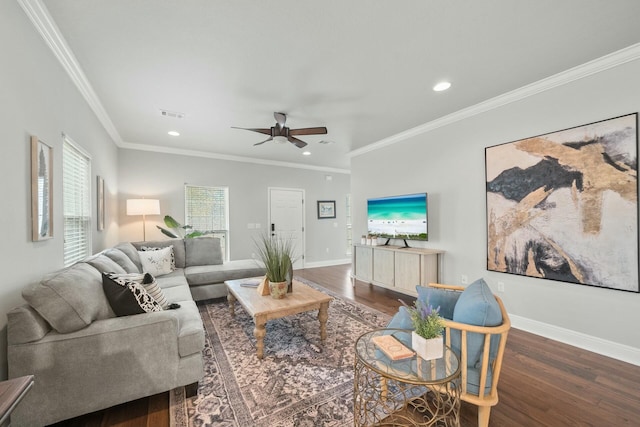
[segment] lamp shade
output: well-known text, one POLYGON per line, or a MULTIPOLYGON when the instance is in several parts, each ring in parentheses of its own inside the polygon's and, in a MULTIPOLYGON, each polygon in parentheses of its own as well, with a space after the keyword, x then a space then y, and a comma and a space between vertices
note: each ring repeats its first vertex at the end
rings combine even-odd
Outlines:
POLYGON ((155 199, 127 199, 126 204, 126 215, 160 215, 160 209, 159 200, 155 199))

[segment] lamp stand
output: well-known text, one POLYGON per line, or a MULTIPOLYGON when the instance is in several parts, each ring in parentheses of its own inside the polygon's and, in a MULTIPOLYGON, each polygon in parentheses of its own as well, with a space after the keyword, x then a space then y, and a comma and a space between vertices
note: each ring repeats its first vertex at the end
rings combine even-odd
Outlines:
POLYGON ((142 215, 143 223, 143 241, 146 241, 146 227, 145 214, 142 215))

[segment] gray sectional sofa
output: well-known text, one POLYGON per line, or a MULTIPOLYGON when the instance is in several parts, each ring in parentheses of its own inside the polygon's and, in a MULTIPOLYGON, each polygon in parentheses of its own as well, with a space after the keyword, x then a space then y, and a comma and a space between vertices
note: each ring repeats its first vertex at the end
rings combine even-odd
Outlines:
POLYGON ((194 385, 202 376, 202 351, 204 347, 204 329, 195 301, 226 296, 225 280, 264 275, 264 269, 253 260, 222 262, 219 239, 204 238, 122 243, 64 269, 49 274, 22 292, 27 303, 9 312, 7 330, 9 378, 35 374, 35 385, 12 414, 12 426, 35 426, 46 425, 182 386, 194 385), (103 290, 102 272, 143 273, 143 267, 138 252, 142 247, 157 248, 172 245, 176 270, 155 278, 169 303, 178 303, 180 308, 120 317, 116 316, 103 290))

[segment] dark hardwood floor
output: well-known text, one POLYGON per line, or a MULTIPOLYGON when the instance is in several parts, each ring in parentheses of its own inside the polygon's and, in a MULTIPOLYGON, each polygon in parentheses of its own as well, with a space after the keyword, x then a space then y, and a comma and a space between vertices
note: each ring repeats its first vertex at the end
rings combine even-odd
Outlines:
MULTIPOLYGON (((509 335, 499 387, 500 402, 491 412, 490 427, 549 426, 640 427, 640 367, 583 350, 513 328, 509 335)), ((349 277, 350 265, 304 269, 295 271, 295 275, 315 282, 343 296, 391 315, 395 313, 400 305, 399 298, 411 303, 412 298, 398 293, 359 282, 353 289, 349 277)), ((169 425, 168 404, 168 393, 163 393, 57 424, 55 426, 80 426, 163 427, 169 425)), ((461 412, 462 427, 476 427, 477 408, 463 402, 461 412)))

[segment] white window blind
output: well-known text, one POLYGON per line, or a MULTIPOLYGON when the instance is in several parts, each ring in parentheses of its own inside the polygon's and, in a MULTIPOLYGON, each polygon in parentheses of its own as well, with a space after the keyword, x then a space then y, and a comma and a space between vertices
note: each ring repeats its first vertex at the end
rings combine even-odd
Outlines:
POLYGON ((228 187, 213 187, 189 185, 185 185, 185 223, 193 227, 193 230, 210 232, 216 237, 220 238, 223 255, 223 259, 228 260, 229 248, 229 221, 228 214, 229 210, 228 201, 228 187))
POLYGON ((91 174, 91 157, 65 136, 63 143, 63 206, 64 228, 64 265, 68 266, 90 254, 91 246, 91 194, 90 190, 91 174))

